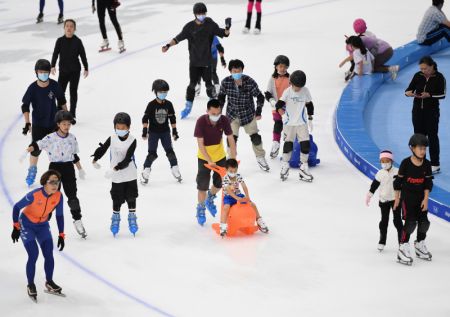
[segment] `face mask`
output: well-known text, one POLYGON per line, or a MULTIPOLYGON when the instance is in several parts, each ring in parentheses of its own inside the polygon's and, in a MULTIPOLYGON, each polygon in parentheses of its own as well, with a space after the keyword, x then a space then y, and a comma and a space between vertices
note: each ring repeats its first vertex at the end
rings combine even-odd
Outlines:
POLYGON ((242 72, 240 73, 232 73, 231 75, 234 80, 240 80, 242 77, 242 72))
POLYGON ((206 16, 207 15, 196 15, 196 17, 199 22, 203 22, 205 20, 206 16))
POLYGON ((234 178, 237 174, 238 173, 227 172, 227 175, 232 178, 234 178))
POLYGON ((381 163, 381 167, 385 170, 389 170, 391 168, 392 164, 390 163, 381 163))
POLYGON ((37 76, 40 81, 44 82, 48 81, 49 77, 49 73, 38 73, 37 76))
POLYGON ((167 93, 158 92, 157 95, 158 99, 163 100, 165 100, 166 96, 167 98, 167 93))
POLYGON ((115 131, 117 135, 117 136, 121 137, 125 137, 129 132, 129 130, 120 130, 116 129, 115 131))
POLYGON ((220 114, 218 115, 209 115, 209 119, 214 122, 216 122, 220 119, 221 115, 220 114))

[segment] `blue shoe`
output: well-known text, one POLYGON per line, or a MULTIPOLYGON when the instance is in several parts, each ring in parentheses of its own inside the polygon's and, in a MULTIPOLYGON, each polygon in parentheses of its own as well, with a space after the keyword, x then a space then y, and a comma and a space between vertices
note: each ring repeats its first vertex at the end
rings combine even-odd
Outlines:
POLYGON ((196 213, 197 220, 199 225, 203 226, 206 221, 205 210, 205 204, 203 203, 199 203, 197 206, 197 215, 196 213))
POLYGON ((31 165, 28 170, 28 174, 26 178, 26 182, 28 186, 31 186, 35 181, 35 180, 37 173, 37 166, 35 165, 31 165))
POLYGON ((115 237, 119 231, 120 227, 120 214, 118 213, 113 213, 111 220, 111 225, 110 229, 114 236, 115 237))
POLYGON ((208 191, 207 196, 207 198, 205 202, 205 205, 208 210, 214 218, 217 212, 217 208, 214 203, 214 199, 216 198, 216 195, 212 195, 210 191, 208 191))
POLYGON ((134 236, 138 230, 138 227, 136 219, 138 219, 137 218, 134 212, 129 212, 128 217, 129 230, 134 236))
POLYGON ((181 119, 183 119, 187 117, 190 113, 192 109, 193 104, 194 103, 190 101, 186 101, 185 107, 181 112, 181 119))

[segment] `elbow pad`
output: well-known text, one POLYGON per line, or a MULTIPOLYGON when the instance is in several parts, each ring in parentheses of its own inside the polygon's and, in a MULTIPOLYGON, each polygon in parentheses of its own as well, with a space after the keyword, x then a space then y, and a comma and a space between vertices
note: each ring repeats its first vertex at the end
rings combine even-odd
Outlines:
POLYGON ((30 105, 24 104, 23 103, 21 107, 22 113, 26 113, 28 112, 29 114, 30 110, 30 105))
POLYGON ((395 191, 400 191, 402 189, 403 177, 395 176, 394 179, 393 186, 395 191))
POLYGON ((307 103, 306 104, 307 112, 308 116, 310 116, 314 115, 314 106, 312 101, 307 103))
POLYGON ((80 160, 79 156, 76 154, 74 154, 74 158, 73 163, 74 164, 78 163, 80 160))

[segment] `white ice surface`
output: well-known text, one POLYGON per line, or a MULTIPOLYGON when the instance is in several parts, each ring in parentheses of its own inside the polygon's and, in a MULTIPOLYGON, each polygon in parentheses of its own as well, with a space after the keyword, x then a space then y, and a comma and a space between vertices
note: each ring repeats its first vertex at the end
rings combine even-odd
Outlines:
MULTIPOLYGON (((204 228, 198 227, 195 217, 196 193, 196 141, 193 137, 194 120, 204 112, 207 99, 204 95, 196 100, 190 119, 177 121, 180 137, 175 147, 184 181, 180 185, 172 178, 164 152, 160 148, 148 188, 140 187, 137 212, 140 229, 135 239, 127 232, 126 208, 122 208, 122 230, 115 240, 109 230, 111 212, 110 183, 103 177, 108 158, 102 159, 103 172, 91 168, 90 157, 97 145, 112 133, 112 118, 117 111, 128 111, 133 118, 132 133, 139 138, 141 131, 141 117, 147 103, 152 98, 151 83, 156 78, 165 78, 171 85, 169 97, 179 112, 182 108, 188 77, 188 55, 186 42, 172 49, 166 55, 161 54, 160 45, 176 35, 191 17, 191 2, 124 0, 118 11, 128 51, 122 55, 117 54, 117 37, 107 17, 108 33, 113 50, 103 54, 96 53, 101 40, 96 16, 91 15, 89 1, 65 0, 66 18, 73 17, 78 21, 78 33, 86 47, 91 71, 90 76, 80 81, 78 123, 72 130, 80 142, 82 163, 87 171, 87 180, 79 182, 79 194, 88 238, 85 242, 75 234, 69 211, 65 211, 67 236, 64 257, 55 252, 55 281, 63 287, 68 298, 53 297, 42 292, 44 280, 42 255, 38 260, 36 274, 40 302, 36 306, 26 297, 25 254, 22 244, 11 243, 11 206, 5 195, 6 190, 15 202, 27 192, 24 180, 28 164, 17 161, 30 140, 21 135, 22 121, 12 124, 20 114, 21 99, 28 85, 35 79, 33 70, 35 59, 50 57, 56 38, 62 34, 62 28, 56 25, 57 1, 47 0, 45 24, 35 25, 38 1, 0 0, 0 97, 0 135, 4 140, 0 161, 5 188, 0 192, 0 316, 162 316, 425 316, 449 316, 450 225, 432 216, 427 244, 434 256, 432 263, 416 260, 411 268, 397 264, 395 230, 390 222, 387 248, 381 254, 377 251, 379 211, 375 198, 368 209, 363 202, 370 182, 345 159, 335 144, 332 129, 333 111, 344 86, 343 71, 336 67, 345 56, 344 34, 351 34, 353 18, 364 17, 368 22, 369 29, 396 47, 413 39, 422 15, 431 1, 405 0, 263 1, 263 33, 259 36, 241 34, 247 1, 208 1, 209 15, 221 24, 226 16, 233 16, 232 36, 223 40, 227 60, 238 57, 246 63, 245 73, 252 76, 264 90, 272 70, 275 55, 285 54, 291 58, 291 71, 302 68, 308 76, 307 82, 316 107, 314 136, 319 148, 320 166, 311 170, 315 177, 313 184, 300 182, 294 169, 285 184, 279 180, 280 161, 272 159, 270 174, 260 171, 253 156, 249 139, 242 130, 238 150, 242 173, 248 184, 252 196, 270 228, 270 234, 221 240, 210 227, 211 217, 204 228)), ((266 104, 260 126, 266 151, 270 149, 272 132, 271 108, 266 104)), ((139 139, 136 162, 141 166, 146 154, 146 143, 139 139)), ((39 165, 40 174, 48 166, 46 155, 42 155, 39 165)), ((227 71, 219 69, 219 77, 227 76, 227 71)), ((52 219, 51 225, 55 236, 56 225, 52 219)))

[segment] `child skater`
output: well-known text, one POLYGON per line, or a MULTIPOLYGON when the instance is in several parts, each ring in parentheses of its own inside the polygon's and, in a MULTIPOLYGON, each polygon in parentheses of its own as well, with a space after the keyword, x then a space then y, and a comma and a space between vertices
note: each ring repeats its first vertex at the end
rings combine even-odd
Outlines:
POLYGON ((346 36, 345 44, 346 42, 346 49, 348 53, 348 57, 343 60, 339 65, 339 68, 341 68, 348 62, 352 63, 349 69, 345 74, 345 80, 346 82, 350 80, 354 75, 355 63, 353 59, 353 52, 354 50, 351 44, 350 43, 350 38, 346 36))
POLYGON ((223 202, 223 210, 221 214, 220 234, 223 238, 227 233, 227 221, 229 213, 231 206, 235 205, 238 201, 242 201, 247 200, 254 209, 256 214, 256 219, 259 230, 264 233, 268 233, 270 231, 260 215, 258 210, 256 206, 250 199, 248 189, 242 177, 238 172, 238 162, 234 159, 227 159, 225 166, 227 173, 223 179, 223 191, 224 195, 223 202), (244 190, 245 195, 241 193, 240 187, 241 185, 243 192, 244 190))
POLYGON ((148 184, 152 165, 158 156, 157 151, 158 144, 160 140, 170 164, 172 174, 179 182, 183 181, 180 173, 176 156, 172 146, 171 136, 169 122, 172 129, 172 137, 175 142, 179 137, 176 126, 176 118, 174 108, 171 102, 166 99, 169 89, 169 84, 164 80, 158 79, 153 82, 152 89, 156 96, 156 98, 148 104, 142 119, 143 129, 142 138, 148 141, 148 154, 144 163, 144 169, 142 173, 141 183, 144 185, 148 184))
POLYGON ((256 4, 254 0, 248 0, 247 9, 247 17, 245 26, 243 30, 243 34, 248 34, 250 30, 251 26, 251 23, 253 8, 255 6, 257 17, 255 25, 254 34, 258 35, 259 34, 261 33, 261 25, 262 9, 261 4, 262 0, 256 0, 256 4))
POLYGON ((272 148, 270 154, 270 158, 276 158, 279 152, 281 135, 283 128, 283 124, 281 115, 277 112, 275 107, 276 103, 282 95, 285 89, 289 88, 289 74, 287 71, 289 67, 290 63, 289 58, 283 55, 280 55, 275 58, 274 63, 275 70, 270 79, 268 85, 265 95, 266 100, 271 104, 272 110, 272 114, 274 122, 273 133, 273 141, 272 148))
POLYGON ((26 272, 28 283, 27 289, 28 295, 33 301, 37 302, 37 291, 34 282, 36 261, 39 253, 38 242, 44 257, 44 266, 46 278, 45 287, 49 293, 63 296, 61 292, 62 288, 53 281, 54 262, 53 253, 53 242, 49 223, 49 219, 52 212, 56 209, 56 220, 59 232, 57 246, 61 252, 64 249, 65 243, 63 207, 63 196, 58 190, 61 180, 61 176, 57 171, 49 170, 43 174, 40 180, 41 187, 30 192, 18 202, 14 206, 12 215, 14 224, 11 236, 13 243, 17 242, 21 238, 28 255, 28 259, 26 267, 26 272))
POLYGON ((369 75, 373 73, 374 56, 372 54, 365 46, 362 40, 359 36, 352 36, 348 38, 353 50, 353 60, 355 64, 356 68, 356 74, 359 76, 365 75, 369 75))
POLYGON ((283 148, 282 166, 280 174, 281 180, 284 181, 288 178, 289 172, 289 160, 291 159, 295 138, 300 144, 300 159, 301 163, 300 167, 299 176, 300 180, 312 182, 314 177, 309 173, 308 162, 310 147, 310 140, 309 133, 312 132, 313 126, 312 122, 314 113, 314 107, 309 90, 305 87, 306 81, 306 75, 302 70, 296 70, 290 76, 290 82, 291 86, 284 91, 283 94, 276 104, 276 111, 283 117, 285 140, 283 148))
POLYGON ((378 251, 382 252, 386 244, 390 210, 393 209, 393 215, 393 221, 398 233, 398 242, 400 242, 403 225, 401 218, 401 212, 400 208, 394 209, 393 208, 394 204, 395 196, 393 184, 394 180, 399 170, 393 166, 393 155, 391 151, 387 150, 381 151, 379 156, 382 169, 379 170, 376 174, 369 191, 366 196, 366 205, 369 206, 372 197, 377 189, 380 188, 379 197, 379 206, 381 210, 381 220, 379 223, 380 237, 378 247, 378 251))
POLYGON ((118 234, 120 226, 120 212, 121 206, 126 200, 129 210, 128 218, 129 230, 134 236, 138 230, 137 219, 135 212, 136 210, 136 198, 138 197, 137 174, 137 168, 134 159, 134 154, 137 144, 136 140, 130 133, 131 117, 126 113, 120 112, 115 115, 113 122, 115 130, 115 134, 111 136, 102 144, 98 147, 93 155, 93 166, 98 169, 102 167, 97 162, 106 152, 110 147, 110 164, 111 168, 105 176, 112 178, 112 185, 110 193, 113 203, 113 212, 111 225, 110 229, 114 236, 118 234))
POLYGON ((81 220, 82 217, 80 203, 77 197, 77 187, 74 163, 77 167, 80 179, 85 179, 85 172, 82 168, 78 154, 79 150, 77 140, 75 136, 69 132, 73 118, 72 114, 69 111, 61 110, 55 115, 55 120, 57 127, 57 131, 48 135, 41 140, 34 142, 27 150, 28 152, 39 151, 43 150, 47 151, 50 163, 49 169, 60 172, 61 183, 68 200, 67 202, 69 206, 77 233, 84 239, 88 236, 81 220))
POLYGON ((403 264, 412 265, 413 260, 411 256, 409 241, 410 236, 414 231, 417 224, 417 239, 414 244, 416 256, 422 259, 431 260, 432 256, 425 244, 426 234, 430 226, 430 222, 427 217, 428 213, 428 198, 433 186, 431 164, 425 157, 428 145, 428 141, 427 137, 421 134, 415 134, 410 138, 409 145, 412 152, 411 156, 404 159, 401 163, 397 177, 394 182, 395 198, 394 209, 401 205, 403 216, 405 221, 402 232, 399 250, 397 256, 398 261, 403 264))

